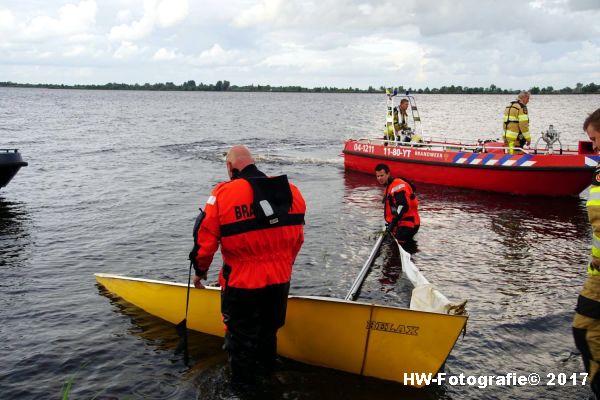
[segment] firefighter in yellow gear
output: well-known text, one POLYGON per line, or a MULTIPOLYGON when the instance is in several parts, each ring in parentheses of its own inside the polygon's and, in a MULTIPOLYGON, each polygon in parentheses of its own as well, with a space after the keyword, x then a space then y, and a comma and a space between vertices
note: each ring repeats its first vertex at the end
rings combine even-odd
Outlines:
POLYGON ((407 110, 409 103, 408 99, 402 99, 398 107, 393 107, 393 114, 388 107, 387 117, 386 120, 386 124, 384 128, 384 140, 392 140, 397 139, 399 132, 408 128, 408 117, 407 110), (400 122, 399 113, 401 117, 401 121, 400 122))
MULTIPOLYGON (((596 397, 600 399, 600 376, 599 372, 600 364, 600 162, 594 173, 587 203, 588 218, 592 227, 592 239, 591 258, 587 268, 587 278, 577 300, 576 312, 573 324, 573 334, 575 343, 583 358, 585 370, 589 374, 588 381, 596 397)), ((586 119, 583 126, 593 144, 594 152, 598 153, 600 144, 600 107, 586 119)))
POLYGON ((522 147, 531 143, 531 136, 529 130, 529 118, 526 104, 529 102, 530 92, 523 91, 518 94, 517 100, 511 102, 506 108, 504 113, 503 134, 504 143, 508 148, 508 154, 514 154, 521 151, 515 149, 515 147, 523 148, 522 147))
POLYGON ((393 120, 392 117, 392 111, 388 108, 386 119, 386 124, 384 127, 384 140, 391 140, 391 141, 395 140, 397 134, 400 130, 400 126, 398 120, 398 110, 395 106, 393 109, 393 120))

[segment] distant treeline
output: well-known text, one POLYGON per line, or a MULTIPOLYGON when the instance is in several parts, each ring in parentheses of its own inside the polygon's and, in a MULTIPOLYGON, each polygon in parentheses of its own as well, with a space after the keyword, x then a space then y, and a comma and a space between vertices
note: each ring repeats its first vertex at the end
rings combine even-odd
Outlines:
MULTIPOLYGON (((354 88, 320 87, 308 88, 297 86, 248 85, 244 86, 231 85, 228 80, 220 81, 214 84, 196 83, 193 79, 178 85, 172 82, 145 84, 108 83, 103 85, 75 85, 53 84, 37 84, 6 82, 0 82, 0 87, 17 87, 63 89, 113 90, 140 90, 163 91, 219 91, 242 92, 301 92, 324 93, 385 93, 386 88, 382 86, 375 88, 371 86, 367 89, 354 88)), ((400 94, 407 92, 425 94, 516 94, 520 90, 503 89, 493 84, 488 87, 444 86, 437 88, 405 88, 401 86, 389 90, 397 89, 400 94)), ((574 88, 567 87, 556 89, 551 86, 542 88, 535 86, 528 89, 533 94, 587 94, 600 93, 600 86, 593 83, 587 84, 577 83, 574 88)))

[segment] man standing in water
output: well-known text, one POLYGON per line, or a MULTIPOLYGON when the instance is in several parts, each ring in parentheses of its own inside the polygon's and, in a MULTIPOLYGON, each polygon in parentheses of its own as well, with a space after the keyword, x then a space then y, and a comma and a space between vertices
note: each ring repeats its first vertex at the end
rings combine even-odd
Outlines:
MULTIPOLYGON (((600 376, 598 372, 600 365, 600 164, 598 164, 592 179, 587 206, 589 220, 592 227, 592 241, 591 258, 587 269, 588 275, 577 301, 576 313, 573 324, 573 332, 575 343, 583 358, 585 370, 589 374, 588 380, 596 397, 600 399, 600 376)), ((596 109, 585 121, 583 127, 592 142, 594 151, 600 153, 600 109, 596 109)))
POLYGON ((384 216, 386 223, 390 225, 390 230, 399 242, 404 242, 412 240, 414 235, 418 232, 420 225, 420 217, 418 211, 418 201, 414 192, 414 188, 411 183, 400 178, 394 178, 390 176, 390 170, 387 164, 378 164, 375 168, 376 178, 379 184, 385 186, 384 196, 383 200, 384 206, 384 216))
POLYGON ((206 203, 205 212, 201 213, 194 228, 195 244, 190 256, 195 272, 193 282, 195 287, 204 288, 200 280, 205 279, 215 253, 220 243, 223 262, 219 275, 221 290, 221 310, 226 331, 224 348, 229 354, 232 387, 236 392, 252 390, 259 374, 266 376, 272 372, 276 357, 276 332, 284 324, 293 263, 304 241, 303 231, 305 208, 305 202, 299 190, 287 180, 287 176, 268 177, 255 166, 255 162, 249 150, 244 145, 236 145, 231 148, 226 157, 226 165, 230 181, 217 184, 206 203))
POLYGON ((513 149, 516 147, 522 148, 522 147, 531 143, 531 138, 529 130, 529 119, 527 107, 530 97, 530 93, 526 91, 523 91, 519 93, 516 101, 512 101, 505 109, 504 115, 503 132, 503 136, 505 144, 509 148, 508 151, 510 155, 521 151, 513 149))

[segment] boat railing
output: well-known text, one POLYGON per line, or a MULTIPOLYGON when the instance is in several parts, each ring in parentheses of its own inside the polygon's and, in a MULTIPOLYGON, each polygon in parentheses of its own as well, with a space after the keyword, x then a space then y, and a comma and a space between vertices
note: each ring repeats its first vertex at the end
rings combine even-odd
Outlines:
POLYGON ((0 148, 0 153, 18 153, 18 149, 4 149, 0 148))
MULTIPOLYGON (((480 140, 475 143, 464 143, 462 139, 451 139, 436 137, 425 137, 418 141, 408 141, 390 140, 378 138, 359 138, 357 141, 389 146, 398 146, 431 150, 467 152, 479 153, 477 152, 488 153, 492 152, 505 153, 509 153, 509 147, 503 145, 493 140, 484 141, 480 140)), ((536 146, 527 148, 519 147, 512 147, 513 151, 517 151, 521 154, 578 154, 578 150, 571 146, 560 147, 562 149, 541 149, 536 146)))
POLYGON ((478 145, 457 143, 455 142, 451 142, 435 141, 428 138, 418 142, 409 142, 388 140, 376 138, 360 138, 356 140, 362 142, 366 142, 370 144, 376 144, 390 146, 398 146, 416 148, 422 148, 432 150, 438 148, 441 150, 463 151, 472 152, 483 151, 482 147, 478 145))

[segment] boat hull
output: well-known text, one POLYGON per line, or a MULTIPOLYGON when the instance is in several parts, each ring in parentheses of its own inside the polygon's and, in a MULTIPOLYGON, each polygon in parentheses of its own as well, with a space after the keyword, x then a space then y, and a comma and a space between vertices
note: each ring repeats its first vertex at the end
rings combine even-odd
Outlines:
POLYGON ((28 166, 27 162, 23 161, 19 152, 15 150, 8 150, 0 149, 0 188, 5 187, 12 179, 23 166, 28 166))
MULTIPOLYGON (((404 383, 404 373, 438 373, 468 320, 466 316, 440 314, 326 298, 289 296, 286 325, 278 331, 278 354, 305 363, 372 377, 404 383)), ((186 286, 182 284, 123 277, 114 275, 96 274, 96 280, 109 291, 150 313, 174 324, 184 319, 186 286)), ((207 288, 203 290, 192 288, 190 292, 190 302, 187 322, 190 329, 222 337, 224 332, 220 310, 220 291, 216 288, 207 288)), ((422 387, 419 383, 410 382, 413 386, 422 387)))
POLYGON ((590 184, 594 168, 600 158, 596 156, 572 154, 566 155, 537 155, 529 154, 511 155, 498 153, 447 151, 407 146, 386 146, 379 144, 372 144, 357 140, 350 140, 345 143, 344 154, 345 169, 374 175, 375 165, 386 162, 393 174, 417 182, 464 188, 522 195, 557 196, 577 196, 590 184))

